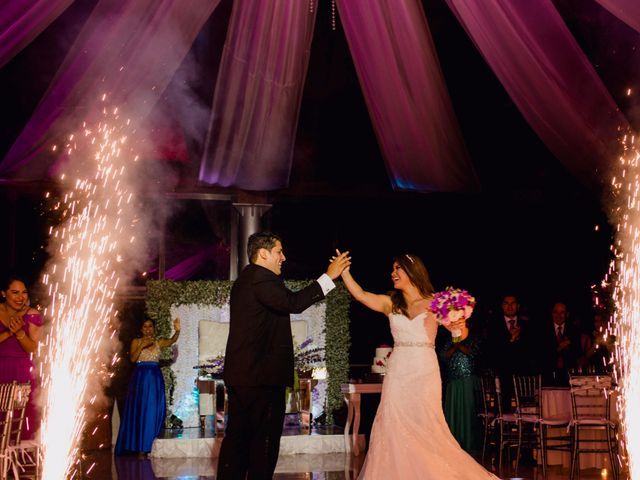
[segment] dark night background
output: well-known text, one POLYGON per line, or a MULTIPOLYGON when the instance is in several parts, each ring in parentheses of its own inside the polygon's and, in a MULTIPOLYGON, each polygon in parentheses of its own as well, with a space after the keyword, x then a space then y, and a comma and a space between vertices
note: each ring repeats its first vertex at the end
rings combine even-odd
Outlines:
MULTIPOLYGON (((264 218, 265 225, 283 236, 286 257, 284 278, 315 278, 322 272, 335 247, 352 251, 354 276, 368 291, 383 292, 390 288, 391 261, 395 253, 414 252, 425 261, 437 290, 449 285, 466 288, 478 298, 478 319, 497 306, 503 292, 516 292, 535 320, 547 320, 553 299, 563 298, 576 316, 589 320, 591 304, 590 287, 602 280, 609 266, 612 229, 607 220, 607 178, 600 179, 602 188, 586 187, 573 178, 536 137, 443 0, 424 0, 424 7, 458 119, 481 185, 481 192, 463 194, 398 192, 391 189, 339 19, 336 31, 331 30, 330 1, 320 1, 311 58, 300 114, 290 188, 260 194, 273 206, 264 218)), ((5 154, 33 111, 89 12, 96 0, 77 1, 27 48, 0 71, 3 112, 1 121, 0 156, 5 154)), ((635 96, 626 97, 625 90, 636 85, 638 74, 637 34, 591 0, 555 0, 555 4, 631 124, 635 124, 635 96)), ((35 281, 47 257, 43 249, 49 219, 43 210, 42 196, 47 182, 0 182, 7 235, 2 235, 0 269, 17 267, 28 272, 35 281)), ((231 0, 223 0, 194 44, 184 70, 199 65, 192 89, 203 105, 211 105, 217 66, 232 4, 231 0)), ((386 319, 352 305, 352 363, 370 364, 376 345, 392 341, 386 319)), ((178 206, 169 228, 204 243, 229 242, 230 205, 200 206, 204 210, 217 209, 218 225, 206 231, 195 217, 191 224, 178 206)), ((173 162, 181 191, 239 192, 205 188, 194 181, 203 138, 186 137, 191 163, 173 162)), ((225 278, 228 258, 222 255, 215 266, 204 266, 195 278, 225 278)), ((170 85, 163 108, 172 112, 171 93, 179 85, 170 85)), ((179 127, 182 119, 177 113, 174 121, 179 127)))

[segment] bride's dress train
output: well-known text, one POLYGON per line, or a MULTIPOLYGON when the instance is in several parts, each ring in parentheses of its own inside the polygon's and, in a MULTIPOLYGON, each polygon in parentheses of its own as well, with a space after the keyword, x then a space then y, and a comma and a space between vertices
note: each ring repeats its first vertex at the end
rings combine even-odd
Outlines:
POLYGON ((442 480, 478 480, 499 478, 486 470, 461 448, 450 432, 442 410, 440 370, 433 344, 438 325, 432 313, 423 313, 410 320, 405 315, 392 313, 389 317, 394 341, 394 350, 388 362, 387 372, 383 385, 381 399, 372 429, 369 448, 359 479, 364 480, 442 480))

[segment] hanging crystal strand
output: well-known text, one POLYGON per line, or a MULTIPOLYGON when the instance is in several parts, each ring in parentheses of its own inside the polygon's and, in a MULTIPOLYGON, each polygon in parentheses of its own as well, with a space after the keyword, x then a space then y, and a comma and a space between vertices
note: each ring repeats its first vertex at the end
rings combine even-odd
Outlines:
POLYGON ((309 13, 312 14, 314 13, 314 1, 316 0, 309 0, 309 13))
POLYGON ((336 0, 331 0, 331 20, 332 30, 335 31, 336 29, 336 0))

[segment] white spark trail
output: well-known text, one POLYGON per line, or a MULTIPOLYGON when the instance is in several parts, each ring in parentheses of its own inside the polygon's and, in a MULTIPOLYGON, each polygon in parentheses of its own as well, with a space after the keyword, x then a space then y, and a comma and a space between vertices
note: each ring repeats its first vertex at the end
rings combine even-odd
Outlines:
POLYGON ((627 464, 629 469, 629 478, 640 478, 640 197, 640 184, 639 179, 640 155, 634 144, 634 138, 627 137, 623 142, 625 153, 620 159, 619 168, 619 175, 613 178, 612 185, 616 200, 613 210, 617 224, 615 243, 612 249, 615 256, 610 272, 615 280, 613 295, 615 306, 612 323, 609 328, 617 340, 614 354, 615 374, 619 387, 617 406, 622 425, 621 440, 623 456, 622 462, 627 464))
POLYGON ((69 137, 69 143, 64 149, 69 155, 62 181, 61 199, 52 209, 60 215, 60 224, 50 230, 49 250, 53 255, 42 280, 48 287, 50 302, 45 314, 51 321, 51 327, 38 352, 42 376, 43 420, 41 430, 44 453, 42 480, 57 480, 76 477, 79 458, 79 442, 86 423, 89 406, 96 401, 99 390, 109 376, 108 367, 116 361, 114 354, 114 321, 118 311, 114 302, 115 292, 121 277, 127 274, 127 260, 131 254, 130 245, 137 223, 132 205, 137 193, 130 190, 127 169, 133 166, 136 157, 124 147, 129 125, 116 111, 104 108, 100 123, 94 128, 85 124, 81 134, 69 137))

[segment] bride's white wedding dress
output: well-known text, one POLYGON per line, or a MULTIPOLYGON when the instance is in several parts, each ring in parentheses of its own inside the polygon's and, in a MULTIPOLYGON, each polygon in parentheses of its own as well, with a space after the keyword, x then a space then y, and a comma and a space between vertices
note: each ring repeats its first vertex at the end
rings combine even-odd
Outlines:
POLYGON ((486 470, 461 448, 450 432, 443 413, 441 397, 442 393, 440 372, 434 342, 438 325, 433 313, 423 313, 411 319, 401 314, 393 313, 389 315, 391 330, 394 340, 394 348, 387 365, 387 371, 383 385, 381 399, 372 429, 369 448, 359 479, 364 480, 433 480, 437 479, 464 480, 499 479, 486 470))

